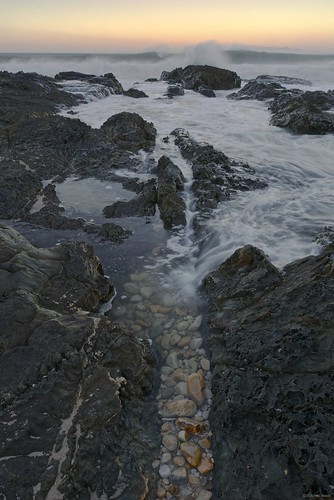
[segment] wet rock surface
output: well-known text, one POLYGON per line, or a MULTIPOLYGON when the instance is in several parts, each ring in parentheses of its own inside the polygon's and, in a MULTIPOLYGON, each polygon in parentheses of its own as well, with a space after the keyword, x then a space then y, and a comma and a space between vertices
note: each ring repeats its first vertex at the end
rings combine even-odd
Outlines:
POLYGON ((103 75, 98 76, 90 74, 86 74, 78 72, 72 71, 68 71, 66 72, 61 72, 55 75, 54 79, 59 82, 66 81, 79 81, 86 82, 93 85, 97 84, 102 86, 109 90, 109 93, 116 94, 123 94, 123 88, 121 84, 112 73, 108 73, 103 75))
POLYGON ((94 495, 98 498, 138 498, 138 490, 150 498, 155 498, 155 473, 148 463, 159 446, 159 431, 155 403, 146 400, 152 389, 155 359, 147 343, 138 340, 120 325, 112 324, 102 316, 91 313, 115 294, 113 286, 103 275, 101 265, 90 248, 83 244, 71 243, 48 249, 36 249, 14 230, 2 225, 0 229, 1 259, 1 309, 1 415, 0 494, 7 498, 90 498, 94 495), (149 432, 146 424, 148 418, 150 422, 149 432))
POLYGON ((163 155, 160 159, 157 166, 158 183, 157 190, 157 200, 161 218, 164 222, 165 228, 169 228, 180 225, 186 225, 186 214, 185 216, 186 205, 181 194, 184 188, 184 184, 185 180, 181 170, 167 157, 163 155))
POLYGON ((213 373, 212 389, 213 393, 210 421, 213 434, 213 452, 215 463, 213 498, 229 498, 233 499, 258 498, 286 499, 317 495, 331 497, 334 462, 332 453, 333 427, 333 307, 332 299, 333 277, 333 248, 329 247, 319 256, 307 258, 294 262, 279 272, 261 251, 249 245, 238 250, 214 272, 205 277, 204 288, 209 298, 209 344, 213 373))
POLYGON ((128 201, 116 201, 113 205, 107 206, 103 209, 104 216, 108 218, 141 217, 150 216, 155 214, 157 201, 157 191, 155 178, 145 183, 144 183, 138 195, 134 198, 128 201))
POLYGON ((264 74, 262 75, 258 75, 255 79, 256 81, 266 83, 278 83, 282 85, 303 85, 308 86, 312 85, 312 81, 294 77, 290 77, 282 75, 268 75, 264 74))
POLYGON ((123 95, 134 98, 148 98, 148 95, 144 92, 138 89, 134 88, 131 88, 126 91, 123 91, 123 95))
POLYGON ((184 90, 182 86, 183 85, 176 84, 174 85, 168 85, 167 90, 167 95, 170 99, 171 98, 184 95, 184 90))
POLYGON ((249 165, 239 162, 227 157, 224 153, 214 149, 210 144, 197 142, 191 138, 187 131, 183 129, 175 129, 171 134, 176 138, 175 143, 179 147, 183 157, 191 162, 192 166, 194 180, 192 186, 196 201, 196 208, 199 212, 200 216, 197 220, 204 216, 204 217, 222 201, 227 200, 237 192, 263 188, 266 187, 266 183, 257 177, 254 171, 249 165))
POLYGON ((62 107, 69 107, 78 104, 78 98, 60 89, 52 78, 34 73, 26 73, 22 72, 14 73, 10 73, 6 71, 0 71, 0 127, 8 127, 17 122, 36 117, 42 117, 49 116, 56 113, 62 107))
POLYGON ((270 123, 273 125, 286 128, 297 134, 321 134, 334 133, 334 91, 323 92, 319 91, 312 92, 308 91, 297 95, 288 93, 276 98, 271 107, 273 115, 270 123))
POLYGON ((259 81, 256 79, 248 82, 241 90, 236 93, 233 93, 227 96, 228 99, 241 100, 246 100, 255 99, 261 101, 274 98, 282 94, 282 92, 287 92, 287 89, 280 84, 276 82, 259 81))
POLYGON ((148 151, 155 147, 156 131, 152 123, 149 123, 136 113, 122 112, 111 117, 102 125, 101 130, 119 147, 128 151, 137 152, 141 149, 148 151))
POLYGON ((184 68, 177 68, 169 72, 165 71, 162 73, 160 79, 163 80, 181 84, 186 89, 190 89, 198 92, 201 86, 205 86, 213 90, 227 90, 240 87, 241 85, 241 79, 235 72, 228 70, 206 65, 190 65, 184 68))

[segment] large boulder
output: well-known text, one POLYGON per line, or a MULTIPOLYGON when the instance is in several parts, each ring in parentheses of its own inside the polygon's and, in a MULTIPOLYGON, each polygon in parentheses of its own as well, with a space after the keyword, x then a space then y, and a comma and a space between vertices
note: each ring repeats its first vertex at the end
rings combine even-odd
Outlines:
POLYGON ((209 347, 213 372, 213 402, 210 415, 211 429, 213 433, 214 477, 214 497, 235 500, 246 498, 277 500, 321 495, 331 497, 333 489, 334 463, 332 450, 334 418, 332 408, 334 395, 333 380, 334 315, 333 302, 333 246, 319 255, 299 260, 285 267, 280 273, 260 250, 249 245, 238 250, 214 272, 204 278, 204 288, 209 298, 209 347))
POLYGON ((104 216, 108 218, 141 217, 148 216, 152 216, 155 214, 157 201, 157 192, 155 179, 151 179, 146 183, 143 186, 139 194, 130 200, 128 201, 117 201, 111 205, 104 207, 103 212, 104 216))
POLYGON ((128 151, 137 152, 141 149, 149 151, 155 146, 156 130, 153 124, 145 121, 138 113, 122 112, 112 116, 105 122, 103 124, 101 128, 105 135, 119 147, 128 151))
POLYGON ((334 133, 334 91, 322 92, 324 91, 316 91, 312 92, 308 91, 307 92, 289 93, 277 97, 272 104, 271 109, 273 115, 270 123, 273 125, 286 128, 297 134, 321 134, 334 133))
POLYGON ((161 218, 164 222, 165 228, 169 229, 174 226, 182 225, 186 225, 186 204, 181 194, 184 188, 184 184, 185 180, 181 170, 167 157, 163 156, 159 160, 157 167, 158 182, 157 191, 157 200, 161 218))
POLYGON ((153 500, 156 487, 156 476, 151 466, 152 457, 159 454, 159 426, 155 403, 146 400, 152 389, 155 361, 148 344, 138 340, 119 325, 112 324, 102 315, 96 313, 101 303, 110 300, 115 293, 114 287, 104 275, 101 265, 91 249, 82 243, 71 243, 47 249, 38 249, 30 244, 13 229, 0 225, 0 314, 1 324, 0 337, 1 417, 0 440, 1 445, 0 496, 7 498, 92 498, 140 498, 139 491, 153 500), (146 424, 148 418, 150 422, 149 430, 146 424), (141 419, 145 412, 146 420, 141 419))
POLYGON ((206 86, 213 90, 227 90, 241 87, 241 79, 235 72, 228 70, 206 65, 190 65, 184 68, 177 68, 169 72, 164 71, 161 75, 161 80, 164 80, 182 84, 184 88, 193 90, 198 92, 201 86, 206 86))

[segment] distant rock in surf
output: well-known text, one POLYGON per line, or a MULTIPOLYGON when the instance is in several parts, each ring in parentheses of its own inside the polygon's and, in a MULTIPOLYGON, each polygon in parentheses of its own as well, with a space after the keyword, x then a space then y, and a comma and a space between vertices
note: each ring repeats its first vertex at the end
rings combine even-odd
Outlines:
POLYGON ((334 91, 323 92, 319 91, 312 92, 308 91, 299 95, 289 92, 284 94, 276 98, 270 108, 273 114, 270 124, 276 126, 288 129, 297 134, 316 134, 323 135, 329 133, 334 133, 334 91))
POLYGON ((144 92, 138 89, 134 88, 131 88, 123 92, 123 95, 133 98, 148 98, 148 95, 144 92))
POLYGON ((116 94, 123 94, 123 88, 121 84, 112 73, 109 73, 99 76, 72 71, 66 72, 61 72, 55 75, 55 81, 63 81, 70 80, 74 81, 76 80, 86 82, 92 84, 99 84, 109 89, 111 93, 116 94))
POLYGON ((261 101, 274 98, 279 95, 283 92, 287 92, 287 89, 278 83, 272 82, 264 82, 256 80, 250 80, 240 91, 228 95, 227 98, 232 100, 252 100, 252 99, 261 101))
POLYGON ((206 65, 190 65, 184 68, 177 68, 169 72, 165 71, 161 74, 161 80, 177 83, 181 84, 185 89, 190 89, 199 92, 201 86, 205 86, 213 90, 227 90, 235 88, 240 88, 241 84, 241 79, 235 72, 228 70, 206 65))
POLYGON ((299 78, 295 77, 282 76, 264 75, 259 75, 254 79, 257 81, 265 83, 279 83, 285 85, 300 85, 311 86, 312 84, 313 83, 309 80, 299 78))

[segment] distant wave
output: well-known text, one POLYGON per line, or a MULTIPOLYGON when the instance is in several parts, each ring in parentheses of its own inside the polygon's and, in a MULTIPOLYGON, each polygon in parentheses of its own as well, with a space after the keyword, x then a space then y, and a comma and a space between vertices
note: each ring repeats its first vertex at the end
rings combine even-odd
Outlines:
MULTIPOLYGON (((91 60, 96 58, 110 62, 127 62, 160 63, 176 56, 181 57, 186 54, 178 53, 167 53, 152 51, 139 53, 112 53, 108 54, 98 53, 0 53, 0 64, 14 62, 28 62, 32 60, 41 60, 45 59, 57 61, 80 63, 91 60)), ((241 64, 246 63, 250 64, 267 63, 288 63, 319 62, 334 61, 334 54, 315 54, 293 53, 263 51, 249 50, 229 50, 221 49, 221 55, 228 59, 231 64, 241 64)))

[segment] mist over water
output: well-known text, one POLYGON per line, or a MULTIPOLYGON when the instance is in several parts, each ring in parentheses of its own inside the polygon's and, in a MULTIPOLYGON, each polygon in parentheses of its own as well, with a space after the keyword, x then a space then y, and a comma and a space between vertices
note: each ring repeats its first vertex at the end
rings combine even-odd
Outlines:
POLYGON ((99 127, 112 115, 122 111, 135 112, 154 124, 158 132, 156 149, 146 158, 158 160, 163 154, 169 156, 183 171, 188 182, 185 195, 188 206, 188 220, 191 221, 191 170, 172 141, 167 144, 162 139, 176 128, 185 128, 195 140, 207 142, 231 157, 249 163, 268 184, 267 189, 238 194, 231 200, 220 205, 207 222, 205 237, 199 244, 189 224, 167 236, 166 250, 163 255, 147 264, 156 267, 160 265, 166 284, 171 284, 183 294, 193 294, 206 273, 214 269, 240 246, 252 244, 264 250, 276 266, 282 267, 293 260, 318 252, 322 249, 315 241, 316 234, 325 226, 333 224, 334 202, 334 136, 296 136, 283 129, 269 126, 270 115, 267 102, 249 101, 232 101, 225 98, 230 91, 218 91, 216 99, 208 99, 191 91, 186 91, 183 97, 170 100, 163 97, 167 86, 165 82, 149 83, 143 80, 152 77, 159 78, 162 71, 190 64, 209 64, 235 71, 245 81, 260 74, 281 75, 302 78, 312 81, 312 86, 303 86, 304 90, 328 90, 334 88, 334 56, 327 56, 223 49, 217 44, 209 43, 191 47, 179 54, 160 53, 99 55, 0 55, 0 69, 11 71, 32 71, 51 76, 61 71, 69 70, 98 75, 112 72, 125 88, 133 86, 146 92, 150 99, 132 99, 121 95, 92 100, 75 108, 75 116, 93 127, 99 127))

